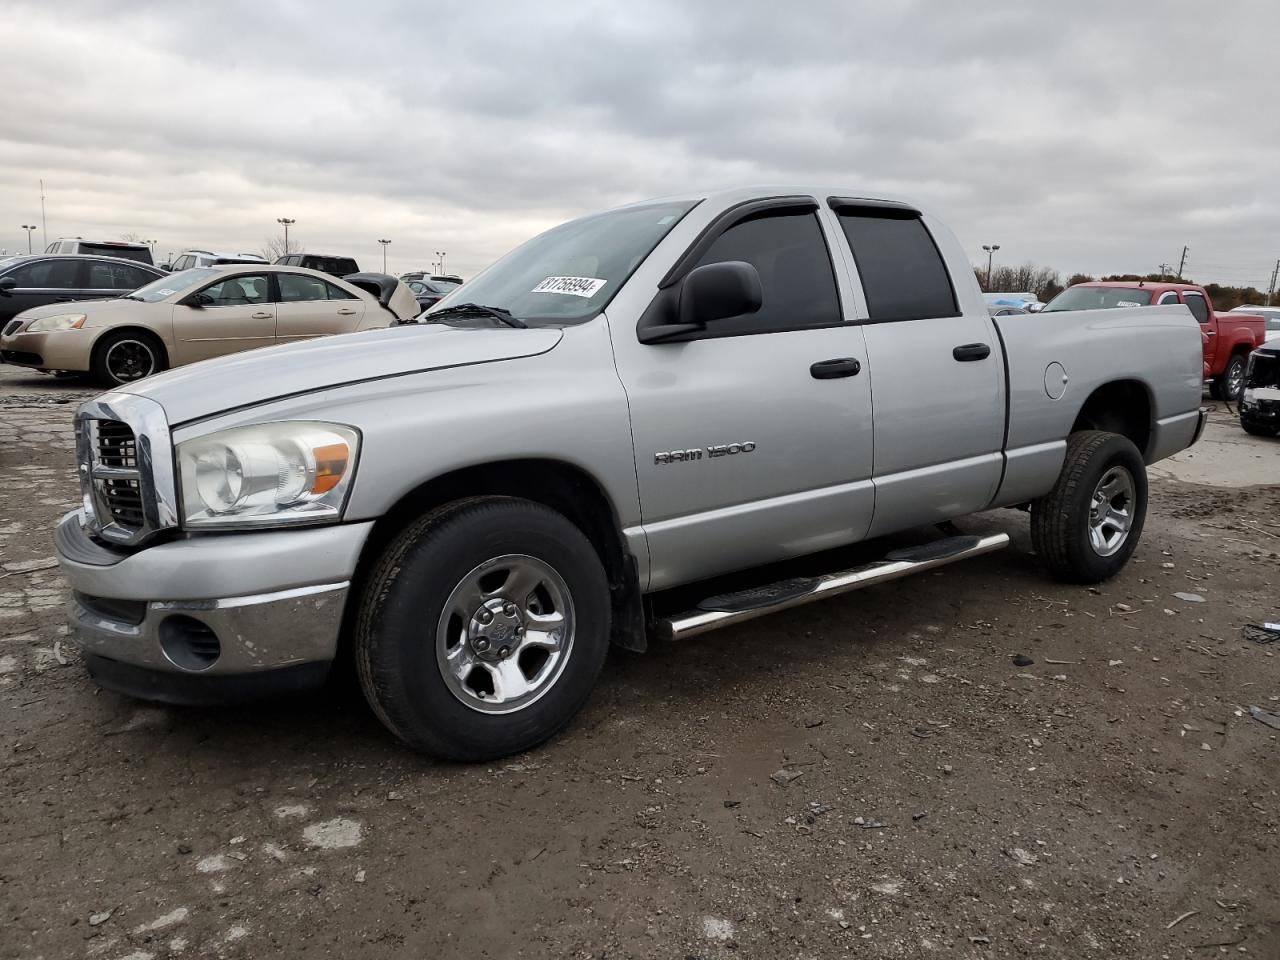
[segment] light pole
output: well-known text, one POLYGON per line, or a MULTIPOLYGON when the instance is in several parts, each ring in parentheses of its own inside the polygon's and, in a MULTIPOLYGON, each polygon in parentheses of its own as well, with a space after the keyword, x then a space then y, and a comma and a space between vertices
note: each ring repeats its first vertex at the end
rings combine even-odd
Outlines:
POLYGON ((32 234, 37 227, 34 225, 22 225, 21 228, 28 233, 28 250, 29 254, 32 253, 32 234))
POLYGON ((988 267, 986 280, 986 284, 989 292, 991 287, 992 263, 994 253, 1000 249, 1000 245, 996 244, 990 245, 983 245, 982 249, 988 253, 988 267))
POLYGON ((389 239, 379 239, 378 242, 382 245, 383 257, 383 272, 387 273, 387 249, 392 241, 389 239))
POLYGON ((290 253, 288 236, 289 226, 296 223, 296 219, 288 218, 277 218, 277 222, 283 226, 284 232, 284 250, 281 252, 285 255, 290 253))
POLYGON ((437 258, 437 262, 436 266, 439 274, 444 274, 444 257, 446 256, 446 252, 442 251, 436 251, 435 254, 437 258))

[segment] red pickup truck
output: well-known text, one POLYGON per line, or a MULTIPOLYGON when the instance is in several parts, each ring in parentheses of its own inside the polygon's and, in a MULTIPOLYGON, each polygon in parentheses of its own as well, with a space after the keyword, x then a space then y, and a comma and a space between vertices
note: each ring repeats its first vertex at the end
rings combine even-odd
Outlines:
POLYGON ((1205 374, 1212 398, 1238 401, 1242 392, 1248 355, 1265 341, 1265 317, 1243 313, 1216 313, 1204 288, 1194 284, 1138 281, 1114 281, 1076 284, 1065 290, 1046 305, 1045 311, 1135 307, 1182 302, 1199 321, 1203 335, 1205 374))

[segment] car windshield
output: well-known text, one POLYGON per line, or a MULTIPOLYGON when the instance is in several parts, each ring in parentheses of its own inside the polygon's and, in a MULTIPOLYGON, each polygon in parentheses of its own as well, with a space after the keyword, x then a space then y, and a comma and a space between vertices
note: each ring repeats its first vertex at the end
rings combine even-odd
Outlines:
POLYGON ((644 204, 576 220, 551 229, 520 246, 464 286, 456 287, 423 317, 429 321, 434 313, 448 309, 452 303, 472 303, 504 310, 533 326, 581 322, 597 315, 654 248, 694 205, 694 201, 644 204))
POLYGON ((1043 312, 1052 312, 1072 310, 1105 309, 1135 307, 1150 305, 1152 300, 1152 291, 1138 288, 1122 288, 1075 285, 1064 291, 1048 303, 1043 312))
POLYGON ((127 298, 149 303, 159 302, 175 294, 186 292, 219 274, 218 270, 207 268, 193 268, 164 276, 130 293, 127 298))

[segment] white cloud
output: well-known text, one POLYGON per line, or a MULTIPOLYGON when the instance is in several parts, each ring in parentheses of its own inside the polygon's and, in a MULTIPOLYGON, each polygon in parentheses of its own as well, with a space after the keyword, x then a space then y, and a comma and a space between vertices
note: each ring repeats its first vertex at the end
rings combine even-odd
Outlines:
POLYGON ((949 222, 976 258, 982 242, 1000 242, 1002 256, 1090 272, 1149 270, 1191 245, 1190 273, 1198 278, 1265 283, 1278 255, 1280 128, 1273 121, 1274 70, 1268 45, 1280 31, 1280 6, 1262 0, 1205 7, 1185 2, 1039 4, 992 0, 977 8, 946 3, 739 2, 540 5, 498 1, 436 6, 309 3, 130 6, 20 1, 7 9, 0 87, 9 92, 0 133, 0 246, 26 248, 18 223, 39 222, 38 177, 46 179, 50 235, 157 237, 161 254, 190 245, 255 250, 285 215, 298 219, 293 233, 312 251, 353 254, 369 267, 380 264, 378 237, 391 237, 391 268, 421 267, 443 248, 449 267, 469 275, 522 239, 568 216, 649 196, 749 182, 830 182, 913 197, 949 222))

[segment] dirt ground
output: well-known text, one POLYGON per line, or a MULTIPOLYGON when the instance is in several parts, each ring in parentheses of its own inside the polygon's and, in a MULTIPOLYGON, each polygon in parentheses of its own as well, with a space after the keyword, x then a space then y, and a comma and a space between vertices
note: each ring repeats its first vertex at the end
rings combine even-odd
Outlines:
POLYGON ((65 639, 62 580, 52 565, 51 525, 76 502, 70 418, 86 388, 2 367, 0 383, 0 957, 153 960, 174 956, 243 958, 722 957, 1280 957, 1280 733, 1249 715, 1250 705, 1280 714, 1280 645, 1246 642, 1242 625, 1280 617, 1280 442, 1248 438, 1220 407, 1200 448, 1153 473, 1151 508, 1141 546, 1123 575, 1097 589, 1059 586, 1042 575, 1031 555, 1026 514, 1005 510, 960 522, 966 531, 1009 530, 1013 549, 647 654, 614 654, 586 711, 550 745, 504 763, 474 767, 435 764, 398 747, 350 691, 232 710, 184 710, 146 705, 95 689, 65 639))

